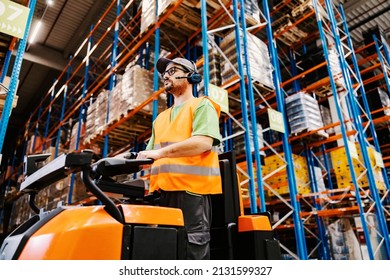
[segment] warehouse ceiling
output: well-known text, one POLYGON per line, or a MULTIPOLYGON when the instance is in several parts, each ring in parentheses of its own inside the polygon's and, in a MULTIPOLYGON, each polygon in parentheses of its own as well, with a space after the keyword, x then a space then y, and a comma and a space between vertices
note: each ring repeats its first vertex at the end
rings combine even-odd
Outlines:
MULTIPOLYGON (((51 6, 47 5, 46 0, 37 0, 36 6, 30 32, 30 38, 39 20, 43 23, 33 43, 28 43, 24 57, 19 79, 19 85, 17 93, 21 100, 13 111, 13 117, 10 121, 10 126, 20 127, 24 125, 29 114, 41 100, 42 96, 46 94, 55 80, 65 68, 68 64, 70 55, 74 54, 82 42, 87 37, 91 24, 96 23, 101 15, 113 0, 85 0, 81 1, 73 0, 55 0, 51 6)), ((12 67, 9 68, 8 75, 12 74, 12 67)), ((17 46, 15 46, 13 54, 16 55, 17 46)), ((13 66, 12 60, 10 66, 13 66)))
MULTIPOLYGON (((19 78, 19 85, 17 94, 20 98, 17 107, 13 110, 9 125, 10 130, 17 131, 24 126, 30 114, 37 106, 43 96, 47 94, 54 81, 66 67, 70 56, 74 54, 85 39, 92 24, 96 23, 110 4, 117 0, 54 0, 54 4, 49 6, 45 0, 37 0, 30 35, 38 21, 42 20, 42 28, 38 34, 34 43, 27 46, 19 78)), ((362 32, 377 25, 381 27, 388 36, 390 32, 390 1, 386 0, 337 0, 333 2, 343 4, 355 44, 362 42, 362 32)), ((0 50, 1 68, 4 60, 3 56, 11 41, 10 37, 6 35, 0 35, 0 50)), ((13 60, 11 60, 8 76, 12 73, 13 60)), ((14 51, 14 56, 18 48, 16 44, 14 51)), ((24 4, 25 0, 15 1, 24 4)), ((115 15, 109 15, 113 21, 115 15)))
POLYGON ((334 1, 344 3, 343 6, 345 11, 351 37, 354 39, 355 43, 360 45, 363 41, 362 33, 370 29, 372 29, 378 26, 389 36, 390 34, 390 0, 346 0, 342 1, 334 1))
MULTIPOLYGON (((91 25, 97 22, 107 8, 114 0, 54 0, 52 5, 48 5, 46 0, 37 0, 29 36, 31 36, 39 20, 43 23, 33 43, 28 42, 24 56, 19 78, 19 82, 17 92, 19 99, 17 107, 13 109, 9 122, 6 141, 4 145, 3 153, 7 153, 7 148, 13 149, 14 140, 21 129, 23 129, 32 111, 38 106, 42 99, 49 91, 55 80, 67 66, 70 56, 74 54, 88 35, 91 25), (12 143, 7 145, 7 141, 12 143)), ((2 35, 0 39, 7 48, 3 47, 0 51, 0 67, 3 67, 5 53, 12 39, 7 35, 2 35)), ((13 68, 15 56, 18 49, 18 43, 14 48, 7 76, 11 76, 13 68)), ((21 0, 16 2, 23 4, 28 1, 21 0)), ((113 22, 115 15, 109 15, 113 22)), ((100 30, 98 34, 104 33, 100 30)), ((102 29, 107 27, 101 26, 102 29)))

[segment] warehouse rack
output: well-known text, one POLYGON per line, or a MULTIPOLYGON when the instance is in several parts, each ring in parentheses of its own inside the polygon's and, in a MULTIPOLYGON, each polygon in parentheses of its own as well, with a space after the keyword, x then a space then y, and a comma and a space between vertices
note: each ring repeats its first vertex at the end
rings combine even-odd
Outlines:
MULTIPOLYGON (((357 137, 364 160, 364 164, 367 168, 362 172, 367 172, 369 180, 370 189, 373 195, 374 199, 373 205, 378 206, 377 211, 378 218, 384 220, 383 213, 374 178, 373 173, 368 156, 367 147, 365 141, 363 128, 358 111, 359 109, 357 100, 355 99, 356 93, 362 86, 359 72, 354 73, 352 69, 347 65, 346 60, 345 49, 350 50, 348 53, 353 55, 353 50, 350 39, 347 43, 341 41, 340 37, 340 33, 344 35, 343 38, 348 38, 348 30, 342 30, 336 21, 334 14, 334 10, 330 3, 326 2, 328 14, 333 20, 330 25, 325 26, 324 23, 319 21, 319 28, 324 50, 330 45, 330 43, 326 44, 326 34, 322 33, 323 30, 330 30, 334 35, 335 43, 340 60, 342 71, 347 93, 344 97, 340 96, 340 100, 336 100, 335 104, 341 104, 341 99, 344 98, 348 98, 349 107, 348 109, 350 116, 348 113, 344 113, 347 118, 351 117, 354 122, 353 126, 357 133, 357 137), (357 77, 358 88, 354 88, 350 77, 357 77)), ((359 186, 357 172, 355 175, 353 170, 351 169, 351 175, 356 191, 356 198, 358 202, 361 219, 364 220, 366 215, 361 201, 360 194, 361 187, 356 187, 359 186)), ((351 152, 349 147, 348 140, 346 133, 347 128, 342 126, 342 131, 344 144, 349 164, 349 167, 353 165, 351 152)), ((385 222, 381 228, 383 239, 384 237, 387 247, 388 239, 387 228, 385 228, 385 222)), ((370 242, 367 242, 368 250, 371 259, 375 257, 370 242)), ((336 84, 331 79, 332 88, 334 97, 337 97, 337 91, 336 84)), ((368 229, 363 221, 363 230, 367 239, 369 239, 368 229)), ((337 112, 340 120, 344 120, 341 110, 337 112)), ((330 64, 329 58, 327 55, 328 52, 324 52, 329 66, 330 64)), ((365 96, 364 92, 360 92, 364 100, 365 100, 365 96)), ((369 117, 371 123, 370 113, 365 112, 369 117)), ((353 59, 354 63, 356 68, 356 59, 353 59)), ((332 73, 329 69, 329 76, 332 73)), ((364 101, 365 105, 368 101, 364 101)))
MULTIPOLYGON (((19 75, 21 69, 21 65, 27 42, 27 39, 29 32, 34 11, 36 2, 37 1, 33 0, 29 4, 30 11, 28 16, 23 38, 20 40, 15 60, 9 87, 2 114, 0 122, 0 152, 2 151, 4 140, 13 103, 16 93, 17 83, 19 75)), ((9 59, 8 57, 5 65, 8 65, 4 69, 8 69, 9 59)), ((6 73, 3 69, 3 78, 6 73)))
MULTIPOLYGON (((6 92, 6 96, 3 108, 2 109, 0 121, 0 154, 2 154, 3 146, 8 124, 8 123, 12 108, 15 106, 14 101, 17 100, 16 95, 16 89, 24 53, 26 48, 27 40, 35 7, 36 3, 36 0, 30 0, 28 7, 30 8, 23 37, 19 42, 18 48, 15 59, 14 64, 13 71, 10 80, 9 87, 6 92)), ((0 82, 3 83, 5 78, 10 61, 11 56, 13 48, 15 47, 16 39, 14 38, 11 42, 5 59, 4 66, 2 70, 1 78, 0 82)), ((3 190, 8 192, 10 180, 7 182, 2 184, 2 190, 0 194, 4 194, 3 190)), ((3 206, 0 210, 0 225, 2 224, 3 214, 4 216, 3 206)), ((12 173, 15 163, 15 155, 13 156, 11 167, 11 171, 12 173)), ((4 196, 1 204, 5 204, 5 198, 4 196)))
MULTIPOLYGON (((389 240, 386 224, 387 211, 384 207, 389 187, 386 170, 382 167, 381 172, 386 186, 382 193, 378 192, 370 160, 369 140, 374 144, 374 150, 379 153, 382 149, 376 136, 375 120, 371 116, 361 75, 359 69, 363 64, 355 55, 342 7, 334 7, 330 0, 320 1, 283 1, 269 12, 268 1, 262 1, 258 21, 249 20, 245 13, 245 0, 214 2, 183 0, 172 1, 160 15, 156 13, 157 21, 140 32, 141 11, 134 12, 130 20, 125 17, 136 1, 112 1, 99 22, 93 27, 81 47, 70 59, 69 63, 30 118, 21 141, 25 144, 24 155, 29 150, 39 152, 52 148, 55 157, 60 154, 60 139, 63 131, 68 130, 78 122, 74 149, 102 147, 102 156, 114 155, 126 151, 143 149, 150 134, 151 123, 158 113, 158 104, 163 92, 159 85, 157 70, 153 69, 153 93, 137 106, 109 124, 109 109, 105 117, 106 127, 86 142, 82 143, 83 125, 87 110, 105 89, 112 93, 117 83, 118 74, 135 58, 143 68, 149 69, 151 58, 156 62, 162 51, 171 51, 171 55, 184 55, 188 58, 197 61, 197 66, 210 65, 209 48, 215 49, 229 66, 233 66, 232 60, 223 53, 221 40, 230 32, 235 35, 234 43, 237 55, 237 67, 233 67, 234 76, 217 86, 226 90, 229 98, 230 111, 222 114, 221 121, 224 149, 229 150, 236 148, 238 137, 244 137, 244 150, 238 156, 242 190, 248 193, 247 210, 253 213, 270 210, 274 216, 273 227, 280 236, 282 250, 285 255, 297 259, 319 258, 330 259, 331 250, 327 230, 326 219, 346 215, 359 215, 370 259, 375 259, 379 249, 373 248, 370 239, 370 230, 375 227, 381 238, 379 245, 390 256, 389 240), (316 99, 320 103, 332 103, 338 118, 334 123, 294 135, 289 131, 285 97, 301 91, 316 92, 316 99), (352 141, 358 143, 362 156, 361 164, 369 180, 368 189, 359 187, 359 174, 352 168, 348 170, 356 188, 334 188, 330 156, 333 151, 344 150, 349 166, 355 166, 354 144, 348 144, 352 141), (249 53, 251 39, 254 35, 267 43, 272 69, 272 85, 266 85, 253 78, 249 53), (326 60, 302 71, 298 62, 301 49, 319 37, 326 60), (296 168, 298 162, 306 165, 309 179, 304 191, 298 186, 296 168), (284 133, 272 131, 268 110, 279 110, 284 133), (336 84, 328 52, 330 45, 334 45, 340 67, 336 84), (307 83, 307 76, 324 66, 329 74, 315 83, 307 83), (282 175, 288 179, 286 191, 280 194, 270 182, 282 175), (179 14, 188 14, 188 23, 184 18, 180 34, 173 23, 179 14), (270 158, 274 160, 276 168, 272 172, 265 170, 264 161, 269 163, 270 158), (370 218, 374 209, 379 226, 372 225, 370 218), (113 31, 112 44, 107 44, 103 39, 113 31), (202 57, 198 57, 196 45, 202 44, 202 57), (337 131, 329 136, 323 132, 332 128, 337 131), (319 182, 323 179, 326 190, 320 190, 319 182), (294 13, 294 20, 281 16, 294 13), (144 111, 149 104, 153 104, 152 111, 144 111), (340 81, 343 81, 344 92, 340 92, 340 81), (356 98, 358 94, 362 99, 363 107, 356 98), (278 59, 284 64, 291 67, 280 67, 278 59), (254 124, 262 124, 261 132, 254 124), (318 166, 322 171, 318 181, 318 166), (318 30, 310 33, 305 28, 318 30), (43 135, 42 139, 38 138, 39 130, 43 135), (352 66, 348 65, 347 60, 353 62, 352 66), (277 19, 272 23, 271 16, 277 19)), ((375 40, 384 77, 388 81, 386 63, 389 59, 380 41, 375 40)), ((67 196, 69 203, 78 202, 71 198, 76 178, 73 174, 67 196)), ((204 85, 209 84, 211 75, 209 67, 203 67, 204 85)), ((204 95, 210 95, 209 88, 204 86, 204 95)))
MULTIPOLYGON (((316 8, 315 11, 319 20, 318 23, 318 28, 323 46, 325 54, 329 53, 326 51, 328 46, 327 41, 330 38, 336 38, 333 40, 337 41, 339 38, 337 37, 339 33, 343 34, 343 38, 350 38, 347 30, 341 33, 340 30, 337 30, 335 24, 336 20, 334 14, 332 17, 333 9, 329 2, 325 1, 325 10, 318 2, 312 1, 316 8), (322 33, 324 30, 328 31, 327 34, 322 33), (329 22, 325 23, 326 19, 330 19, 329 22)), ((307 70, 297 76, 295 76, 290 79, 282 84, 282 86, 285 86, 293 82, 294 82, 320 67, 326 64, 331 65, 328 57, 326 62, 318 65, 312 69, 304 69, 307 70)), ((342 58, 340 62, 344 64, 342 68, 343 72, 344 79, 349 78, 350 72, 345 72, 350 70, 345 62, 345 56, 343 52, 344 45, 339 41, 335 45, 339 44, 341 48, 339 48, 339 58, 342 58)), ((315 211, 308 212, 316 215, 323 217, 329 216, 331 212, 327 210, 322 210, 317 203, 318 199, 315 199, 312 209, 315 209, 315 211)), ((315 141, 309 144, 309 148, 313 149, 313 147, 321 147, 323 151, 324 149, 323 145, 337 139, 336 135, 325 140, 315 141)), ((326 85, 330 82, 334 84, 333 78, 329 80, 329 77, 326 77, 322 80, 321 80, 314 85, 309 85, 304 89, 312 91, 316 89, 317 87, 326 85)), ((321 230, 322 224, 317 218, 317 226, 319 230, 320 238, 316 239, 320 241, 320 245, 323 245, 322 249, 326 254, 326 239, 323 239, 325 233, 321 230)), ((304 134, 290 138, 291 142, 292 141, 305 138, 313 134, 318 133, 319 130, 328 128, 330 127, 323 127, 304 134)), ((379 205, 381 205, 381 199, 377 196, 372 204, 378 206, 377 213, 379 213, 380 218, 383 217, 383 210, 379 205)), ((348 129, 345 129, 340 132, 345 140, 351 135, 356 134, 352 131, 348 131, 348 129)), ((346 212, 346 210, 354 210, 357 214, 357 207, 352 207, 346 208, 342 207, 337 211, 331 210, 336 214, 340 214, 341 211, 346 212)), ((313 194, 307 194, 308 197, 320 197, 321 192, 316 191, 316 186, 312 186, 313 191, 314 190, 313 194)), ((313 161, 310 155, 310 151, 307 151, 307 158, 310 163, 308 164, 309 168, 314 166, 313 161)), ((303 21, 299 18, 295 24, 289 25, 287 26, 290 31, 294 26, 302 27, 297 25, 303 21)), ((386 232, 387 229, 382 225, 383 235, 382 235, 386 243, 388 242, 386 232)), ((334 92, 333 96, 336 97, 337 95, 337 90, 336 85, 332 85, 333 91, 334 92)), ((306 15, 303 15, 302 19, 306 19, 310 20, 310 16, 313 13, 311 12, 306 15)), ((348 100, 350 106, 356 106, 356 101, 352 100, 348 100)), ((325 167, 325 175, 330 174, 329 167, 325 167)), ((362 126, 358 124, 354 126, 361 129, 360 134, 362 134, 362 126)), ((349 84, 349 91, 353 92, 355 89, 351 87, 351 84, 349 84)), ((332 72, 328 66, 329 76, 332 77, 332 72)), ((351 45, 349 46, 347 44, 347 48, 349 47, 353 54, 353 49, 351 45)), ((294 89, 299 89, 299 85, 298 87, 294 83, 294 89)), ((311 176, 309 177, 313 178, 313 170, 310 171, 311 176)), ((373 129, 372 122, 367 123, 371 125, 371 130, 373 129)), ((358 80, 358 85, 362 85, 361 79, 359 82, 358 80)), ((374 196, 377 188, 373 188, 374 196)), ((302 214, 307 216, 308 213, 302 212, 302 214)), ((356 112, 353 119, 357 118, 356 112)), ((377 144, 377 151, 381 151, 380 150, 377 144)), ((374 142, 376 142, 375 135, 374 133, 374 142)), ((342 15, 342 12, 340 16, 338 13, 339 19, 342 15)), ((347 150, 349 145, 345 145, 347 150)), ((386 172, 382 172, 382 174, 386 175, 386 172)), ((359 185, 355 181, 355 186, 359 185)), ((297 44, 299 48, 301 44, 297 44)), ((313 184, 315 180, 311 180, 313 184)), ((366 231, 366 239, 368 234, 366 231)), ((369 257, 373 258, 373 254, 369 257)), ((351 44, 350 39, 348 44, 351 44)), ((335 44, 334 42, 328 45, 335 44)), ((311 20, 310 22, 310 26, 312 24, 311 20)), ((357 204, 362 205, 361 202, 357 204)), ((388 183, 386 178, 385 182, 388 183)), ((351 117, 347 117, 347 121, 348 119, 351 117)), ((328 182, 331 180, 328 178, 328 182)), ((342 204, 339 204, 340 208, 342 204)), ((347 26, 345 24, 344 28, 347 26)), ((352 108, 355 110, 357 108, 352 108)), ((367 170, 366 172, 371 172, 367 170)), ((361 217, 364 219, 364 216, 361 217)), ((283 32, 284 30, 280 31, 283 32)), ((366 109, 367 112, 367 106, 366 109)))
POLYGON ((373 34, 374 38, 375 45, 382 69, 385 82, 388 91, 390 91, 390 81, 389 77, 390 73, 390 63, 389 65, 390 59, 389 48, 387 44, 387 42, 379 41, 375 34, 374 35, 373 34))

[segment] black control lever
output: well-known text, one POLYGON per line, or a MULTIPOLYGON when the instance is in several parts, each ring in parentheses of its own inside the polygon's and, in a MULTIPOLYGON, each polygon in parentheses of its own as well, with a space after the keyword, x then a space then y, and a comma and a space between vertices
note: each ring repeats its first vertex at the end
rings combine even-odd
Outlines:
POLYGON ((92 165, 92 170, 96 177, 110 177, 118 175, 135 173, 141 170, 142 165, 148 165, 153 163, 153 159, 135 159, 113 158, 105 158, 98 161, 92 165))

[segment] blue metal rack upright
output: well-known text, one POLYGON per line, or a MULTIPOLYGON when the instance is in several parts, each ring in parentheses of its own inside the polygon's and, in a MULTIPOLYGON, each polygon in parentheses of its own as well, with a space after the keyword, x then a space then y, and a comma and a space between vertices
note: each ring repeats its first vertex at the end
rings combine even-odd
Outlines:
MULTIPOLYGON (((336 44, 339 55, 340 62, 344 79, 345 80, 352 108, 353 118, 356 120, 358 133, 358 140, 366 169, 369 183, 369 188, 372 195, 372 203, 375 209, 375 213, 379 224, 379 235, 384 243, 386 249, 387 257, 388 259, 390 256, 390 243, 389 234, 379 192, 370 160, 368 152, 367 140, 361 118, 361 114, 360 107, 356 98, 357 90, 364 85, 358 80, 360 83, 358 89, 355 89, 353 87, 352 77, 357 77, 357 75, 351 67, 349 67, 346 57, 354 52, 353 48, 346 54, 344 50, 345 47, 349 47, 347 42, 344 41, 348 36, 347 30, 342 30, 343 25, 338 25, 335 14, 338 10, 331 1, 327 0, 325 2, 329 13, 332 19, 332 31, 336 40, 336 44), (344 43, 340 33, 347 35, 347 37, 343 36, 344 43)), ((372 257, 375 258, 375 251, 372 257)), ((344 21, 342 17, 338 17, 344 21)), ((370 213, 369 209, 366 213, 370 213)))
MULTIPOLYGON (((215 42, 211 35, 222 31, 226 32, 230 28, 234 28, 235 40, 235 47, 237 55, 237 69, 234 70, 238 77, 238 88, 241 107, 240 117, 243 129, 245 146, 243 153, 245 153, 246 171, 250 201, 250 209, 251 213, 257 213, 260 211, 267 211, 266 207, 264 190, 267 189, 276 196, 292 210, 288 213, 272 226, 276 228, 291 216, 294 221, 294 226, 297 254, 289 249, 287 245, 281 244, 282 249, 296 259, 307 259, 307 252, 304 229, 300 216, 300 209, 299 204, 296 198, 297 190, 291 148, 288 139, 288 130, 286 125, 286 121, 284 105, 284 94, 280 87, 280 83, 281 79, 277 52, 275 43, 273 39, 273 34, 267 0, 263 2, 263 11, 260 16, 261 20, 256 24, 247 28, 244 1, 233 1, 232 10, 232 15, 228 15, 233 23, 226 23, 226 26, 219 26, 214 29, 207 30, 209 40, 229 65, 233 65, 215 42), (260 100, 266 104, 266 108, 272 108, 263 96, 270 91, 259 90, 254 84, 251 73, 250 62, 248 55, 248 41, 249 31, 265 29, 268 40, 268 49, 270 54, 273 70, 273 84, 275 88, 277 107, 283 117, 284 127, 287 129, 282 137, 282 147, 285 155, 282 155, 269 144, 264 141, 268 150, 286 163, 280 169, 286 171, 290 193, 291 203, 274 191, 272 187, 265 183, 266 178, 263 178, 259 144, 258 142, 257 121, 256 117, 258 110, 254 97, 256 92, 260 100), (253 172, 254 164, 256 168, 256 173, 253 172)), ((237 123, 237 121, 232 115, 228 113, 227 118, 237 123)), ((226 137, 225 141, 231 141, 232 137, 230 130, 230 136, 226 137)), ((275 176, 275 172, 270 173, 272 174, 267 175, 267 179, 275 176)), ((265 128, 263 132, 270 130, 270 128, 265 128)), ((208 50, 204 46, 203 53, 208 50)), ((225 8, 225 12, 229 13, 228 9, 225 8)), ((229 82, 226 87, 229 87, 229 82)))
MULTIPOLYGON (((247 94, 245 78, 245 72, 241 55, 237 55, 238 69, 236 72, 239 76, 239 88, 241 104, 242 118, 242 125, 244 132, 245 147, 249 147, 245 151, 245 155, 248 179, 248 188, 250 195, 250 208, 252 213, 257 213, 258 209, 256 195, 252 155, 250 148, 250 136, 249 117, 247 107, 247 94)), ((209 71, 207 66, 209 62, 208 59, 208 41, 222 54, 223 53, 211 35, 217 30, 213 29, 209 29, 207 25, 207 21, 205 20, 207 8, 205 0, 201 1, 203 7, 201 11, 203 20, 202 21, 202 37, 204 61, 204 82, 206 95, 208 93, 209 75, 209 71)), ((232 24, 223 29, 229 30, 233 29, 236 35, 235 38, 235 46, 238 54, 245 52, 241 47, 241 42, 240 38, 241 34, 240 25, 240 17, 238 7, 238 0, 234 0, 232 5, 233 11, 233 16, 229 14, 230 18, 233 22, 232 24)), ((228 14, 229 13, 226 9, 224 13, 228 14)), ((233 120, 237 123, 239 121, 233 120)), ((232 118, 231 114, 229 117, 232 118)))
MULTIPOLYGON (((67 82, 64 85, 63 101, 62 102, 60 117, 59 121, 61 124, 64 118, 67 101, 68 90, 69 86, 67 82)), ((58 130, 57 135, 55 146, 55 152, 54 156, 55 158, 58 156, 59 152, 60 143, 61 143, 62 125, 61 125, 58 130)), ((70 56, 70 60, 67 67, 67 73, 66 80, 68 81, 70 77, 71 73, 72 70, 71 65, 72 56, 70 56)))
POLYGON ((304 260, 308 258, 306 243, 304 226, 300 217, 300 209, 299 202, 297 199, 297 191, 291 146, 288 139, 289 135, 287 125, 287 116, 285 111, 284 98, 284 94, 281 87, 281 73, 278 60, 278 56, 275 39, 274 39, 272 30, 270 14, 267 1, 263 0, 264 13, 267 20, 267 27, 268 43, 272 64, 274 68, 273 76, 275 87, 278 109, 282 114, 285 126, 285 131, 282 135, 283 149, 286 163, 290 200, 291 198, 291 204, 285 202, 285 204, 290 205, 292 212, 296 242, 297 252, 299 258, 304 260))
MULTIPOLYGON (((358 186, 356 175, 354 171, 350 148, 346 132, 346 128, 344 126, 344 118, 340 107, 340 103, 338 95, 337 87, 335 82, 332 78, 330 79, 333 95, 335 101, 338 118, 340 121, 340 125, 342 136, 343 141, 346 153, 349 166, 352 167, 350 170, 351 177, 356 191, 356 199, 359 206, 360 211, 360 217, 362 221, 362 224, 365 237, 368 238, 367 246, 370 254, 370 259, 373 255, 373 251, 369 239, 369 231, 364 219, 364 210, 362 206, 362 201, 360 195, 360 190, 358 186)), ((330 65, 329 53, 328 48, 327 38, 325 34, 324 30, 329 30, 329 27, 323 27, 327 24, 323 20, 324 18, 321 14, 319 9, 322 7, 320 3, 314 0, 314 5, 317 17, 317 22, 323 49, 324 49, 324 53, 328 66, 328 71, 329 77, 333 77, 333 74, 330 65)))
MULTIPOLYGON (((365 214, 366 212, 361 197, 360 193, 362 189, 359 184, 353 162, 353 157, 351 149, 354 144, 349 141, 347 135, 347 130, 344 123, 345 115, 352 119, 352 124, 357 133, 356 139, 359 144, 364 161, 365 169, 368 177, 370 190, 374 197, 374 205, 383 237, 387 243, 388 236, 384 233, 388 230, 383 228, 383 215, 373 173, 368 154, 366 143, 366 139, 358 110, 357 102, 355 98, 355 91, 352 85, 351 76, 354 75, 353 71, 348 65, 346 61, 346 55, 343 48, 348 48, 348 43, 342 41, 347 37, 344 31, 339 29, 343 27, 337 23, 334 13, 335 9, 333 4, 329 1, 325 0, 325 8, 318 1, 314 1, 314 6, 316 11, 318 27, 326 60, 328 65, 328 71, 329 77, 333 77, 334 73, 332 71, 329 55, 329 46, 333 45, 327 40, 332 40, 335 46, 342 74, 342 78, 341 86, 345 94, 343 95, 338 92, 338 87, 333 78, 330 79, 333 95, 341 130, 345 150, 349 166, 350 173, 355 191, 356 199, 359 209, 359 214, 366 242, 369 258, 374 259, 375 257, 374 250, 371 243, 368 225, 365 214), (348 110, 342 108, 341 103, 341 98, 345 98, 348 110), (324 10, 328 16, 324 17, 321 13, 320 9, 324 10), (340 32, 344 33, 343 40, 340 36, 340 32)), ((349 55, 354 50, 348 50, 349 55)))
MULTIPOLYGON (((325 260, 330 259, 330 251, 328 241, 326 235, 326 230, 324 220, 316 214, 315 219, 318 231, 318 236, 312 231, 307 229, 309 235, 313 236, 318 243, 311 251, 307 253, 308 259, 312 256, 319 247, 318 258, 325 260)), ((308 168, 310 187, 312 193, 317 193, 319 192, 317 180, 316 167, 315 160, 316 158, 318 163, 319 161, 314 155, 313 147, 309 147, 308 145, 304 144, 304 152, 308 168)), ((288 54, 291 66, 291 75, 294 77, 298 75, 298 71, 296 57, 296 53, 293 49, 288 54)), ((302 88, 300 83, 298 79, 293 81, 292 89, 294 93, 300 92, 302 88)), ((312 203, 317 211, 322 210, 321 204, 316 202, 316 197, 311 197, 312 203)), ((330 172, 328 167, 326 172, 330 172)))
MULTIPOLYGON (((154 59, 154 65, 156 65, 160 55, 160 26, 158 22, 155 31, 155 38, 154 59)), ((153 90, 156 91, 159 89, 159 75, 158 71, 156 67, 154 67, 153 78, 153 90)), ((152 121, 153 121, 157 118, 158 112, 158 100, 157 98, 153 100, 152 109, 152 121)), ((158 10, 158 1, 156 1, 156 16, 157 18, 158 10)))
MULTIPOLYGON (((259 209, 260 212, 265 212, 266 210, 264 190, 262 176, 262 171, 259 144, 258 139, 259 139, 257 127, 256 108, 254 96, 254 91, 252 81, 250 62, 248 55, 248 43, 246 22, 245 13, 245 9, 244 0, 239 0, 240 12, 240 25, 242 30, 243 42, 243 49, 247 51, 244 52, 244 59, 243 63, 246 65, 245 70, 245 75, 248 80, 247 86, 249 103, 250 111, 250 117, 252 134, 254 151, 254 158, 256 166, 256 172, 258 195, 260 204, 259 209)), ((239 34, 239 38, 241 37, 239 34)))
MULTIPOLYGON (((82 95, 82 99, 84 99, 86 95, 88 86, 89 71, 90 59, 90 54, 92 47, 93 41, 92 34, 93 26, 91 26, 90 31, 88 38, 88 42, 87 49, 85 65, 85 71, 83 85, 82 95)), ((80 105, 78 120, 78 125, 76 137, 75 149, 76 151, 80 148, 81 131, 86 108, 84 104, 80 105)), ((71 176, 68 199, 68 204, 72 204, 73 187, 74 187, 76 173, 75 175, 74 172, 71 176)))
MULTIPOLYGON (((319 258, 323 260, 330 260, 330 250, 329 245, 327 241, 325 224, 323 218, 316 215, 315 218, 318 229, 318 238, 313 232, 312 234, 317 240, 319 242, 317 246, 308 254, 310 256, 315 250, 319 246, 320 250, 319 258)), ((305 149, 306 157, 309 173, 311 190, 314 194, 319 192, 317 179, 317 175, 315 169, 316 168, 315 163, 314 157, 311 149, 305 145, 305 149)), ((321 204, 316 202, 316 197, 312 197, 313 204, 317 212, 322 209, 321 204)))
MULTIPOLYGON (((240 90, 241 106, 243 123, 245 130, 245 147, 247 170, 249 178, 249 187, 251 213, 255 213, 259 211, 257 206, 255 186, 254 182, 253 165, 252 155, 251 150, 247 147, 250 147, 250 134, 248 113, 247 106, 247 94, 245 80, 245 75, 244 68, 241 55, 237 56, 238 71, 240 78, 240 90)), ((238 5, 237 0, 233 0, 233 15, 235 22, 235 37, 236 42, 237 54, 241 54, 245 51, 241 49, 241 35, 239 22, 238 5)))
MULTIPOLYGON (((111 65, 111 69, 115 68, 117 61, 118 38, 119 32, 119 21, 118 17, 120 16, 121 12, 121 0, 117 0, 116 15, 117 21, 115 25, 113 42, 112 44, 111 65)), ((116 75, 113 71, 110 74, 108 89, 108 95, 106 121, 106 125, 109 121, 110 109, 110 106, 112 91, 115 86, 116 82, 116 75)), ((108 156, 109 148, 109 136, 107 133, 104 138, 103 157, 107 157, 108 156)))
POLYGON ((7 95, 2 114, 0 121, 0 153, 2 153, 3 146, 8 124, 14 98, 15 97, 17 84, 21 68, 24 54, 26 48, 27 40, 36 4, 36 0, 31 0, 29 3, 30 12, 28 17, 24 35, 22 40, 20 40, 18 49, 15 60, 10 82, 10 84, 7 95))
POLYGON ((50 123, 52 115, 53 103, 57 81, 55 81, 51 89, 51 92, 50 103, 46 120, 45 129, 44 131, 43 138, 45 140, 42 146, 42 153, 44 153, 45 149, 49 148, 47 146, 46 148, 47 137, 49 130, 50 123))

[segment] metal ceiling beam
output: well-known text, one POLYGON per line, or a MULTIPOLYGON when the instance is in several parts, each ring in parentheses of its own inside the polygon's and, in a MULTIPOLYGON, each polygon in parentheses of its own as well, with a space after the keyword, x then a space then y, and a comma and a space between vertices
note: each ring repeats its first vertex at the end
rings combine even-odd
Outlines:
POLYGON ((63 54, 65 58, 69 57, 70 55, 74 53, 80 44, 87 36, 89 32, 91 24, 95 24, 98 19, 102 11, 104 11, 103 7, 107 2, 111 2, 111 0, 96 0, 81 24, 79 25, 77 33, 74 34, 72 38, 67 45, 64 50, 64 54, 63 54))
MULTIPOLYGON (((28 51, 24 55, 23 59, 27 61, 45 66, 51 69, 57 70, 61 72, 68 66, 69 60, 64 58, 62 52, 49 47, 39 44, 35 44, 30 46, 28 51)), ((75 58, 72 65, 78 65, 81 63, 81 59, 75 58)), ((84 76, 80 72, 75 75, 77 76, 84 76)), ((15 55, 15 50, 12 54, 15 55)))
POLYGON ((345 12, 349 12, 357 8, 362 6, 362 5, 367 3, 367 0, 357 0, 351 1, 351 0, 349 1, 343 5, 345 12))
POLYGON ((388 5, 388 6, 381 10, 371 15, 355 24, 349 28, 349 31, 352 31, 357 28, 367 23, 376 18, 389 11, 390 11, 390 5, 388 5))
MULTIPOLYGON (((23 59, 31 62, 46 66, 46 67, 61 71, 66 67, 69 61, 63 57, 62 53, 54 49, 44 46, 40 44, 30 45, 28 52, 25 52, 23 59)), ((12 54, 15 55, 15 50, 12 54)))

